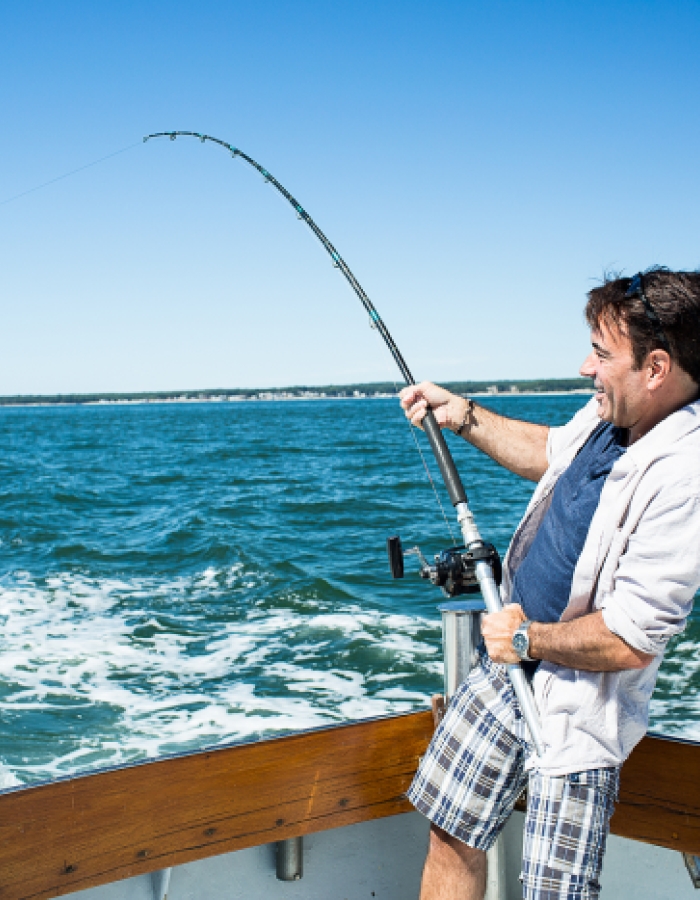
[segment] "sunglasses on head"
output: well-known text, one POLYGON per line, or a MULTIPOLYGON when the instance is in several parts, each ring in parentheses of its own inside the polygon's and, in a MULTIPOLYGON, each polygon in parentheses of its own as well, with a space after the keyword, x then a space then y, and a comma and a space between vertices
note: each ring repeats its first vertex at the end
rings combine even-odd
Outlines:
POLYGON ((644 277, 642 273, 638 273, 633 277, 630 285, 625 294, 625 298, 639 297, 644 307, 646 315, 654 330, 655 336, 659 344, 670 354, 670 345, 657 314, 644 291, 644 277))

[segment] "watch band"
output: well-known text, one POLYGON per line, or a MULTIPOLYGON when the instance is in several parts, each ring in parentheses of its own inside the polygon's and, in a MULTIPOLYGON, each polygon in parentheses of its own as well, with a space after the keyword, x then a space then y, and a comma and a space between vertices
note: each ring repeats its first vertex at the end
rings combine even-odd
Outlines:
POLYGON ((529 655, 529 629, 532 624, 531 620, 526 619, 518 628, 514 634, 512 640, 512 644, 514 649, 521 661, 530 662, 535 662, 534 658, 529 655))

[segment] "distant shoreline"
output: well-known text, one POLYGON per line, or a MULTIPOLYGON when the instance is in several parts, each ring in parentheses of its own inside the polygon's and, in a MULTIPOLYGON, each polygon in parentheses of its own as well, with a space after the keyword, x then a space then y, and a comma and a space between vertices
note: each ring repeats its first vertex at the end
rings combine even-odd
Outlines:
MULTIPOLYGON (((388 383, 380 383, 258 389, 216 389, 192 391, 72 394, 54 395, 17 395, 0 397, 0 407, 104 406, 113 405, 177 404, 325 400, 389 399, 396 397, 396 386, 388 383)), ((524 381, 472 382, 447 382, 443 385, 453 392, 471 397, 486 398, 586 395, 594 393, 588 379, 548 379, 524 381)))

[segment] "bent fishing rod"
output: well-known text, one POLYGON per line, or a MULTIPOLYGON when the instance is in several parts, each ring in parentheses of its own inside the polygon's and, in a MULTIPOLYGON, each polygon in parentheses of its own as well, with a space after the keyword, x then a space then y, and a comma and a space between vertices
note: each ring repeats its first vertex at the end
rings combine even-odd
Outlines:
MULTIPOLYGON (((430 567, 417 547, 405 552, 418 554, 421 562, 421 575, 442 588, 448 596, 480 590, 489 613, 499 612, 503 607, 499 589, 501 567, 495 548, 483 541, 469 506, 466 492, 450 451, 432 410, 429 408, 421 424, 426 434, 457 516, 465 546, 452 548, 437 555, 435 565, 430 567)), ((231 144, 208 135, 189 131, 171 131, 146 135, 143 142, 158 138, 168 138, 173 141, 179 136, 198 138, 202 143, 211 142, 225 148, 233 158, 242 159, 261 174, 267 183, 271 183, 296 211, 297 217, 306 223, 331 257, 334 266, 339 269, 367 311, 372 326, 378 331, 391 353, 407 385, 414 386, 416 382, 389 331, 369 298, 337 250, 303 207, 272 174, 247 154, 231 144)), ((543 754, 543 739, 533 694, 520 664, 507 665, 508 674, 519 702, 537 754, 543 754)), ((389 538, 388 547, 392 574, 396 577, 403 577, 403 551, 398 538, 389 538)))

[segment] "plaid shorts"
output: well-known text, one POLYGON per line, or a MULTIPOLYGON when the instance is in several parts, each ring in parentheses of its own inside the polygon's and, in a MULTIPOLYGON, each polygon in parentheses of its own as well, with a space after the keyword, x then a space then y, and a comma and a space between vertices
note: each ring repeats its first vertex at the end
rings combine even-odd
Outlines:
POLYGON ((609 823, 617 796, 619 769, 610 767, 553 777, 524 769, 530 752, 524 721, 504 667, 493 663, 484 652, 479 663, 453 697, 408 792, 408 798, 418 810, 440 828, 470 846, 486 851, 493 845, 512 812, 519 794, 528 785, 528 799, 523 852, 522 880, 524 900, 594 900, 599 896, 599 880, 609 823))

